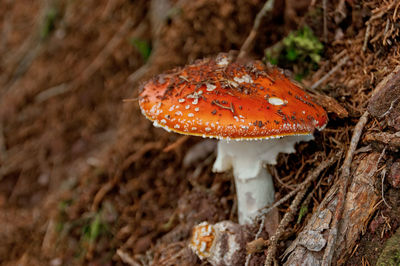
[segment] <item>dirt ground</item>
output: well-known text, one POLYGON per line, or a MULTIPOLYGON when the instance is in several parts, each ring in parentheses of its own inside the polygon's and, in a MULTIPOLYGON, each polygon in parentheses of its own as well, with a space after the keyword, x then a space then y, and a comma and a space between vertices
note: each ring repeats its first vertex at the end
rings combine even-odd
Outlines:
MULTIPOLYGON (((224 220, 237 222, 235 190, 230 173, 214 174, 211 170, 215 153, 207 152, 188 165, 183 164, 184 158, 201 139, 193 137, 188 138, 156 128, 141 114, 137 101, 139 86, 153 76, 176 66, 181 66, 196 59, 240 49, 264 3, 260 0, 151 0, 97 0, 75 1, 58 0, 36 1, 22 0, 16 1, 4 0, 0 5, 0 265, 205 265, 187 247, 192 227, 203 221, 213 223, 224 220)), ((263 59, 264 51, 301 26, 308 25, 324 46, 321 62, 301 80, 305 87, 322 82, 311 91, 335 101, 323 104, 331 119, 325 131, 315 133, 315 141, 298 145, 296 154, 280 155, 277 166, 271 166, 278 198, 282 198, 304 180, 311 171, 327 158, 340 151, 344 153, 335 165, 324 170, 319 180, 313 183, 317 190, 309 191, 309 211, 300 222, 292 221, 279 243, 276 258, 282 264, 282 254, 303 228, 337 178, 356 124, 367 108, 374 89, 400 64, 399 33, 399 2, 392 0, 343 0, 329 1, 324 13, 323 1, 288 0, 276 2, 273 9, 261 24, 250 58, 263 59)), ((394 135, 400 130, 400 102, 393 101, 391 107, 394 111, 383 116, 372 115, 366 125, 353 161, 353 171, 369 153, 383 154, 375 173, 376 183, 370 186, 380 200, 369 212, 362 232, 342 263, 346 265, 375 265, 387 241, 400 225, 400 181, 399 138, 391 142, 370 137, 383 132, 394 135)), ((265 258, 264 250, 252 256, 251 265, 262 265, 265 258)), ((278 206, 280 219, 288 210, 290 201, 278 206)), ((296 73, 297 66, 284 66, 296 73)), ((254 235, 259 226, 248 228, 254 235)), ((261 236, 268 239, 268 233, 261 236)))

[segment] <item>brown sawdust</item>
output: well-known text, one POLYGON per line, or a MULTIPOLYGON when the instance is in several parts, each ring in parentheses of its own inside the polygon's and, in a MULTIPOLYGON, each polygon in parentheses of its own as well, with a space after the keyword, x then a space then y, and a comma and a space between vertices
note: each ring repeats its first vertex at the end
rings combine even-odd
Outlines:
MULTIPOLYGON (((45 41, 40 39, 40 27, 47 5, 28 1, 2 1, 0 5, 0 31, 5 41, 0 43, 0 138, 4 137, 4 148, 0 148, 0 264, 40 265, 60 261, 65 264, 122 264, 116 250, 122 250, 137 262, 170 265, 193 265, 202 263, 188 250, 186 243, 193 225, 206 220, 212 223, 227 219, 236 219, 234 189, 229 174, 212 174, 210 163, 199 169, 195 165, 185 169, 182 164, 183 155, 200 139, 192 138, 179 142, 179 136, 154 128, 141 114, 136 102, 122 102, 124 98, 135 97, 140 84, 129 82, 129 76, 146 63, 140 54, 128 41, 131 36, 158 43, 153 48, 150 70, 141 77, 142 81, 158 72, 205 56, 240 48, 251 28, 255 16, 263 4, 261 0, 219 1, 215 0, 171 1, 174 5, 159 32, 152 34, 151 1, 57 1, 60 14, 55 23, 56 29, 45 41), (45 100, 38 100, 38 94, 64 84, 67 90, 45 100), (91 231, 96 221, 100 221, 98 236, 90 240, 91 231), (109 53, 106 48, 114 36, 118 42, 109 53), (115 35, 128 19, 130 23, 121 36, 115 35), (97 60, 93 72, 85 72, 97 60), (139 24, 146 29, 138 32, 139 24)), ((332 152, 347 149, 354 125, 365 110, 373 88, 399 64, 398 33, 397 23, 400 11, 395 1, 368 0, 361 3, 346 1, 345 10, 338 10, 338 0, 328 4, 328 38, 333 41, 326 45, 320 68, 303 82, 308 86, 319 80, 346 55, 349 59, 341 69, 333 74, 317 89, 334 98, 349 112, 349 117, 342 118, 330 112, 330 122, 325 131, 317 133, 315 142, 297 145, 298 154, 280 155, 275 170, 277 197, 282 197, 305 179, 309 171, 314 168, 332 152), (367 24, 371 25, 365 51, 361 53, 366 37, 367 24)), ((261 58, 263 49, 279 40, 301 23, 308 23, 318 36, 322 36, 321 17, 319 0, 305 18, 304 1, 287 1, 287 6, 278 6, 260 33, 253 56, 261 58)), ((348 265, 360 264, 363 259, 374 263, 383 243, 399 225, 399 214, 388 209, 382 203, 348 265), (371 251, 368 246, 373 242, 381 244, 371 251)), ((309 209, 315 208, 334 181, 340 167, 339 163, 324 172, 322 180, 311 197, 309 209)), ((294 223, 283 238, 281 254, 285 245, 303 228, 310 211, 300 224, 294 223)), ((385 192, 393 209, 400 206, 398 188, 388 187, 385 192)), ((391 131, 383 121, 373 120, 366 126, 369 131, 391 131)), ((259 254, 251 261, 255 264, 263 260, 263 255, 259 254)), ((287 211, 288 202, 279 207, 281 214, 287 211)), ((386 159, 393 158, 396 154, 388 151, 386 159)))

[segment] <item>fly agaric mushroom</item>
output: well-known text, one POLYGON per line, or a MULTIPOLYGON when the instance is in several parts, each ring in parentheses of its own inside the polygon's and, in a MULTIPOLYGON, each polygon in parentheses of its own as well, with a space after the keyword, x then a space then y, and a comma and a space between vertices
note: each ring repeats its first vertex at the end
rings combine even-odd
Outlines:
POLYGON ((312 101, 309 96, 289 79, 278 69, 264 66, 261 62, 255 61, 245 65, 233 62, 224 54, 220 54, 217 58, 200 60, 191 65, 157 76, 145 84, 140 94, 139 103, 142 113, 158 127, 178 133, 219 139, 217 158, 213 167, 213 172, 222 172, 233 168, 238 201, 238 215, 240 224, 251 223, 260 209, 274 202, 274 189, 271 175, 263 168, 263 164, 276 164, 276 157, 280 152, 291 153, 295 152, 294 145, 299 142, 312 140, 315 128, 322 130, 328 121, 324 109, 312 101))

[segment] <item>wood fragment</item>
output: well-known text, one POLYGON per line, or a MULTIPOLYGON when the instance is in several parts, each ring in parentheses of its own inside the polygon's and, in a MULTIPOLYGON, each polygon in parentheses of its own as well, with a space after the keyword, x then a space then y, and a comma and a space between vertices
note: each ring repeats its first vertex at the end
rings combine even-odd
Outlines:
MULTIPOLYGON (((374 152, 362 157, 354 173, 354 177, 346 195, 343 214, 338 231, 337 246, 334 247, 334 256, 330 265, 344 264, 345 258, 353 253, 360 233, 364 231, 372 214, 375 212, 379 198, 379 194, 373 186, 377 179, 377 163, 381 154, 374 152)), ((322 265, 323 256, 330 233, 335 212, 337 208, 340 189, 346 181, 342 175, 330 189, 317 209, 307 223, 305 227, 284 253, 284 257, 288 257, 284 265, 322 265), (320 250, 316 250, 316 243, 323 244, 319 246, 320 250), (320 238, 322 236, 324 240, 320 238)))
POLYGON ((378 84, 373 92, 368 105, 368 111, 374 116, 379 118, 384 116, 393 107, 394 103, 400 99, 400 66, 398 66, 387 76, 378 84))
POLYGON ((397 151, 400 147, 400 132, 393 133, 383 132, 379 132, 377 133, 366 133, 365 138, 364 136, 363 141, 368 142, 377 142, 389 147, 387 148, 393 151, 397 151))
POLYGON ((340 118, 344 118, 348 117, 348 111, 342 106, 333 98, 327 95, 317 93, 315 94, 311 94, 312 98, 322 106, 328 112, 334 113, 340 118))
POLYGON ((335 249, 337 237, 339 222, 342 217, 343 211, 345 204, 346 194, 348 186, 350 182, 351 177, 350 172, 350 168, 352 160, 363 130, 365 125, 368 121, 369 112, 365 110, 365 112, 360 119, 356 125, 354 129, 350 144, 341 170, 341 177, 344 181, 339 188, 338 197, 338 201, 334 215, 327 244, 322 262, 322 265, 325 266, 331 265, 332 260, 335 249))

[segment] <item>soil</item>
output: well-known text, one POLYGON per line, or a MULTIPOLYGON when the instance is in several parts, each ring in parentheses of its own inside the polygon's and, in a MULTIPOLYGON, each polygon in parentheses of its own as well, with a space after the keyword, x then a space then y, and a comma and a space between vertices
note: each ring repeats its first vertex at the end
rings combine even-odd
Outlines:
MULTIPOLYGON (((137 101, 139 87, 148 79, 172 67, 181 66, 196 59, 240 49, 251 29, 256 16, 264 4, 262 0, 199 0, 195 1, 177 0, 95 0, 77 1, 55 0, 43 1, 0 1, 0 265, 205 265, 186 247, 193 226, 203 221, 213 223, 224 220, 237 222, 235 191, 231 173, 215 174, 211 171, 215 154, 207 149, 189 164, 184 163, 186 156, 202 139, 169 133, 152 125, 141 113, 137 101), (135 39, 151 46, 150 58, 132 43, 135 39)), ((398 18, 400 12, 395 0, 344 1, 328 1, 326 17, 328 30, 322 58, 317 70, 311 72, 302 81, 306 87, 310 87, 338 64, 342 58, 348 57, 343 66, 327 78, 317 89, 347 111, 345 116, 333 108, 328 110, 330 121, 325 131, 316 133, 314 142, 298 145, 296 154, 280 155, 276 166, 271 167, 278 197, 282 197, 305 179, 310 171, 331 154, 339 150, 346 151, 355 125, 366 109, 373 90, 400 63, 398 18)), ((374 211, 345 265, 375 264, 384 245, 400 225, 400 198, 398 149, 388 147, 379 166, 379 177, 384 169, 392 176, 374 185, 377 193, 383 192, 384 199, 374 211)), ((273 11, 261 25, 250 58, 262 59, 264 49, 271 46, 302 25, 308 25, 320 40, 324 40, 322 1, 276 1, 273 11)), ((325 170, 312 197, 309 210, 316 208, 339 173, 339 164, 325 170)), ((364 133, 394 132, 400 130, 387 117, 370 119, 364 133)), ((303 227, 310 213, 299 223, 293 222, 279 247, 279 256, 303 227)), ((361 140, 359 152, 381 151, 386 145, 361 140)), ((254 255, 251 264, 260 266, 265 258, 263 252, 254 255)), ((280 218, 286 212, 290 202, 279 206, 280 218)), ((255 234, 258 227, 248 229, 255 234)))

